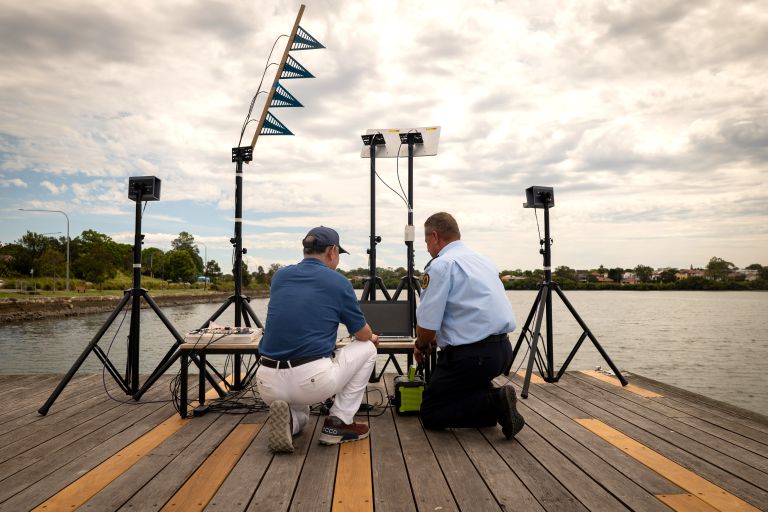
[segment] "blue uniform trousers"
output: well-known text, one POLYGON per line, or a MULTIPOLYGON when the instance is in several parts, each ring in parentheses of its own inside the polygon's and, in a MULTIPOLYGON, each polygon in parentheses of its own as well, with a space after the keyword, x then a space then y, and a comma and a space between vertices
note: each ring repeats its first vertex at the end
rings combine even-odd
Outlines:
POLYGON ((504 372, 511 362, 512 349, 508 336, 504 334, 490 337, 472 344, 446 347, 438 352, 437 363, 422 397, 421 416, 424 427, 432 429, 478 427, 488 427, 496 425, 498 417, 494 398, 492 380, 504 372))

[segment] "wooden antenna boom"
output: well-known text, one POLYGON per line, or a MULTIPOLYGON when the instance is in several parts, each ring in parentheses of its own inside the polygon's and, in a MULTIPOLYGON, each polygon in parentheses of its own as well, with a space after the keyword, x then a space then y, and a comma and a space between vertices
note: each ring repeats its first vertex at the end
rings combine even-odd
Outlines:
POLYGON ((282 74, 290 50, 292 46, 299 27, 299 24, 305 8, 303 3, 300 8, 286 46, 281 60, 267 98, 252 141, 251 146, 252 150, 254 148, 263 126, 269 108, 276 90, 276 85, 282 74))

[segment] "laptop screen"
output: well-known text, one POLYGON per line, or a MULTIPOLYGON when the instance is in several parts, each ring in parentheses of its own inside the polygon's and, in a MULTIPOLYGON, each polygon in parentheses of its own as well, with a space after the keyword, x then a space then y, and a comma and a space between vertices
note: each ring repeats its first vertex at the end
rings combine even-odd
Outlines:
POLYGON ((405 301, 364 301, 360 303, 361 309, 368 323, 375 334, 382 336, 407 337, 411 337, 413 333, 410 316, 409 302, 405 301))

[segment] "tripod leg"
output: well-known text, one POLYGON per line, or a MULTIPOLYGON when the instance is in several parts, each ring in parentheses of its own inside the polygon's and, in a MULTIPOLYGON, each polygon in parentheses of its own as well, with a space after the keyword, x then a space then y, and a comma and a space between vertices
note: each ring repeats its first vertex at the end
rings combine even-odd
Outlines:
POLYGON ((244 306, 244 310, 248 313, 253 320, 256 326, 259 328, 263 329, 263 325, 260 321, 248 302, 246 302, 242 305, 244 306))
POLYGON ((393 296, 393 300, 397 300, 398 299, 400 294, 404 287, 405 281, 408 277, 402 277, 400 281, 396 290, 393 296))
POLYGON ((539 288, 539 290, 534 301, 528 316, 521 330, 521 332, 513 349, 511 361, 508 367, 504 373, 505 376, 508 376, 514 363, 522 343, 526 335, 529 331, 530 324, 538 308, 541 298, 543 288, 539 288))
POLYGON ((528 393, 534 361, 538 352, 538 348, 537 346, 540 333, 542 318, 545 311, 547 302, 546 299, 549 292, 549 287, 545 285, 542 287, 535 327, 532 337, 529 359, 524 380, 523 388, 521 392, 521 398, 528 398, 528 393))
MULTIPOLYGON (((623 386, 627 386, 628 382, 621 373, 612 361, 606 352, 599 343, 586 324, 577 313, 575 309, 562 291, 559 286, 555 285, 555 290, 564 303, 586 334, 590 339, 603 358, 610 367, 623 386)), ((565 364, 559 372, 558 377, 565 371, 565 364)))
MULTIPOLYGON (((119 313, 131 298, 131 293, 126 293, 106 321, 101 327, 94 337, 81 354, 67 373, 62 379, 44 404, 37 412, 45 416, 52 405, 64 389, 90 353, 110 326, 119 313)), ((129 388, 122 379, 115 379, 125 391, 129 388)))
POLYGON ((382 292, 385 297, 386 301, 391 301, 392 299, 390 295, 383 282, 382 278, 377 276, 376 279, 376 284, 382 292))
POLYGON ((557 381, 561 378, 567 368, 583 342, 587 336, 586 332, 583 332, 574 346, 572 350, 561 367, 555 379, 557 381))
POLYGON ((370 280, 366 280, 364 283, 363 291, 361 295, 361 301, 366 301, 370 300, 370 291, 371 289, 370 284, 371 284, 370 280))
POLYGON ((208 320, 206 320, 204 324, 200 327, 201 329, 207 327, 210 323, 214 321, 232 304, 235 299, 234 295, 228 298, 217 310, 208 320))
MULTIPOLYGON (((148 293, 144 290, 143 294, 145 299, 149 305, 157 315, 168 330, 174 337, 176 341, 160 362, 157 367, 137 392, 133 394, 133 399, 138 401, 143 395, 168 369, 180 356, 179 345, 184 344, 184 339, 167 318, 156 303, 148 293)), ((215 381, 208 373, 206 376, 213 386, 215 381)), ((230 304, 226 304, 219 310, 223 311, 230 304)))
POLYGON ((108 358, 107 354, 97 344, 93 348, 93 352, 102 363, 107 371, 117 383, 121 389, 126 394, 130 394, 130 389, 125 383, 119 372, 114 365, 108 358))

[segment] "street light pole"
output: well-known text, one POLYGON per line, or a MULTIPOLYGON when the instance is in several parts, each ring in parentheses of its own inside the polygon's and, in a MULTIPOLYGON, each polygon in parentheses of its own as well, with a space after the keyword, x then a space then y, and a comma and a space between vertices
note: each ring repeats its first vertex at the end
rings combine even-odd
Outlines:
POLYGON ((70 221, 68 215, 64 211, 58 210, 36 209, 29 209, 19 208, 18 210, 22 211, 39 212, 51 212, 60 213, 64 215, 66 219, 67 223, 66 255, 66 291, 70 291, 70 221))
POLYGON ((207 274, 207 245, 204 243, 199 241, 196 243, 203 245, 204 247, 204 278, 205 276, 204 285, 204 291, 207 291, 207 279, 208 281, 207 274))

